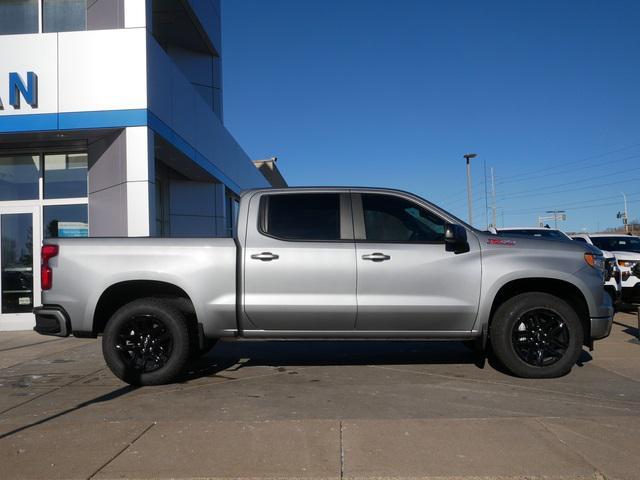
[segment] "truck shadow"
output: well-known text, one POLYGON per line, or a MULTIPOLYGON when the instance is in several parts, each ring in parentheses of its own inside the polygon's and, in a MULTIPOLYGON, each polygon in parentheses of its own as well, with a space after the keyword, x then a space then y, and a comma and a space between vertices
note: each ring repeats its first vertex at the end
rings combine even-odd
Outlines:
MULTIPOLYGON (((243 368, 257 366, 279 368, 298 366, 330 366, 387 365, 472 364, 482 370, 488 362, 492 368, 510 376, 513 376, 496 361, 490 350, 485 354, 474 351, 461 342, 447 341, 351 341, 347 340, 333 341, 279 341, 234 342, 221 342, 205 356, 193 362, 181 381, 187 381, 202 377, 213 376, 224 377, 226 372, 233 372, 243 368)), ((576 365, 581 366, 593 358, 584 349, 576 365)))

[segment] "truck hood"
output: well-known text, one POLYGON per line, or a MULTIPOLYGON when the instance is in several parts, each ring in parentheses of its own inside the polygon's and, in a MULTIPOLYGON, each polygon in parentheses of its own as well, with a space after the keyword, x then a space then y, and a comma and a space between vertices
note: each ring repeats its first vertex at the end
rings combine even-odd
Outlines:
POLYGON ((622 260, 640 260, 640 253, 623 251, 615 251, 611 253, 613 253, 617 259, 622 260))
POLYGON ((605 255, 602 251, 596 247, 590 244, 568 240, 533 237, 509 236, 507 232, 502 232, 500 236, 484 232, 476 232, 482 249, 516 249, 539 250, 543 251, 548 250, 575 252, 592 253, 598 255, 605 255))

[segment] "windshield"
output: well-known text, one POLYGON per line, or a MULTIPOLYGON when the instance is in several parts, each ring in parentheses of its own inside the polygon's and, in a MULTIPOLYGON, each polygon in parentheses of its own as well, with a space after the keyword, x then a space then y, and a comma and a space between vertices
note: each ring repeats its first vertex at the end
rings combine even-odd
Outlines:
POLYGON ((615 237, 592 237, 591 239, 594 245, 603 250, 633 252, 640 253, 640 238, 629 236, 617 236, 615 237))
POLYGON ((553 239, 566 240, 570 240, 570 238, 562 232, 558 230, 546 229, 543 230, 539 229, 519 229, 517 230, 500 230, 496 233, 500 236, 510 236, 535 237, 553 239))

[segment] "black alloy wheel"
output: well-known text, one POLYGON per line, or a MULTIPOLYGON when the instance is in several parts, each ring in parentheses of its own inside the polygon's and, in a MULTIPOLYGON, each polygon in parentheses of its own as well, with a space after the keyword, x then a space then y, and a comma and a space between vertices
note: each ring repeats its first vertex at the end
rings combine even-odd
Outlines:
POLYGON ((519 358, 528 364, 537 367, 543 367, 551 365, 559 361, 566 353, 570 343, 570 333, 566 323, 557 312, 544 308, 539 308, 524 313, 514 324, 512 335, 513 347, 519 358))
POLYGON ((130 368, 141 373, 150 373, 163 367, 170 357, 173 349, 173 338, 166 325, 159 319, 152 315, 135 315, 121 325, 117 335, 117 342, 115 347, 124 363, 130 368))
POLYGON ((489 326, 489 340, 496 359, 511 373, 517 376, 527 378, 554 378, 567 374, 577 362, 582 352, 584 337, 584 329, 583 324, 574 306, 558 296, 543 292, 526 292, 514 296, 506 300, 496 309, 489 326))
POLYGON ((102 337, 102 350, 107 365, 116 376, 129 384, 138 386, 166 384, 175 380, 183 371, 189 359, 191 339, 185 316, 169 300, 154 298, 142 298, 131 302, 118 309, 108 321, 102 337))

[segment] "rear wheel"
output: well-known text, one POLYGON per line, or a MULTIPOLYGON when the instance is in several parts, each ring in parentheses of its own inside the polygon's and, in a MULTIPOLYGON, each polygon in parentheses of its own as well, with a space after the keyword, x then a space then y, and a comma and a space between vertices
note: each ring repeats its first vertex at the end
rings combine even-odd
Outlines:
POLYGON ((134 301, 121 307, 111 318, 105 328, 102 340, 104 358, 111 371, 122 380, 132 385, 157 385, 171 382, 182 372, 189 358, 190 346, 189 332, 183 314, 169 303, 155 298, 147 298, 134 301))
POLYGON ((581 354, 584 335, 582 325, 576 312, 567 302, 550 294, 534 292, 521 294, 509 299, 496 310, 490 328, 490 340, 496 357, 509 371, 518 376, 528 378, 551 378, 561 376, 569 372, 581 354))

